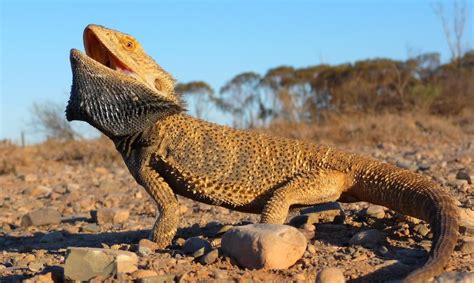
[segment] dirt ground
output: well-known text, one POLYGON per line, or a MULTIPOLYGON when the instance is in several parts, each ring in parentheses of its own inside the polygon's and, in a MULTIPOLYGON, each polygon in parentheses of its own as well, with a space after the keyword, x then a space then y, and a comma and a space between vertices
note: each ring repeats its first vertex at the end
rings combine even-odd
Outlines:
MULTIPOLYGON (((156 275, 181 282, 208 281, 260 282, 265 281, 314 281, 317 272, 326 267, 338 267, 349 282, 371 282, 401 278, 426 260, 431 234, 421 231, 429 226, 399 215, 387 209, 380 219, 370 217, 363 213, 368 203, 343 204, 345 219, 343 223, 316 223, 315 233, 308 242, 308 247, 302 258, 288 270, 248 270, 240 268, 232 259, 220 253, 216 261, 202 264, 199 259, 181 252, 183 241, 192 236, 201 236, 218 248, 221 235, 217 231, 227 224, 233 225, 259 221, 259 215, 246 214, 198 203, 180 197, 180 220, 179 229, 170 249, 148 254, 137 252, 137 241, 148 236, 156 217, 155 205, 145 192, 133 179, 109 142, 103 140, 62 143, 53 141, 23 148, 4 142, 0 145, 0 282, 14 282, 42 274, 51 274, 56 280, 62 276, 67 247, 100 247, 133 251, 139 254, 139 269, 148 271, 117 275, 114 280, 134 280, 146 274, 156 275), (61 214, 60 224, 22 227, 21 220, 23 216, 39 208, 52 208, 61 214), (383 243, 370 247, 350 246, 349 239, 357 232, 374 228, 384 235, 383 243), (119 208, 129 211, 129 217, 119 223, 95 223, 90 212, 104 208, 119 208)), ((383 143, 367 144, 351 143, 339 147, 350 151, 372 156, 430 177, 442 184, 458 201, 459 207, 472 211, 474 207, 474 186, 467 180, 474 170, 474 137, 467 134, 446 140, 433 137, 429 143, 414 142, 405 144, 383 143)), ((459 243, 446 271, 463 271, 474 272, 474 254, 471 250, 462 248, 463 243, 474 240, 473 231, 461 231, 459 243)))

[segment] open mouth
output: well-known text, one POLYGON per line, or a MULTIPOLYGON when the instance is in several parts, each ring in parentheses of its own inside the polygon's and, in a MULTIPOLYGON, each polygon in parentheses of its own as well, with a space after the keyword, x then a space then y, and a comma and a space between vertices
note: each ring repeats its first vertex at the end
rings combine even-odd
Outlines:
POLYGON ((84 44, 85 50, 87 55, 96 61, 109 68, 123 73, 130 76, 135 76, 134 72, 116 57, 99 39, 90 28, 86 28, 84 32, 84 44))

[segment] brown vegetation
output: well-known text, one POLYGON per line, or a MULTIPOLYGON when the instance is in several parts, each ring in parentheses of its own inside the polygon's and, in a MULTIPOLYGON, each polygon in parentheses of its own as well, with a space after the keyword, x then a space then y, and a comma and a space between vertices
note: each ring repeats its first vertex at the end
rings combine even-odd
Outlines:
MULTIPOLYGON (((473 123, 472 116, 466 116, 465 112, 471 112, 474 107, 474 52, 470 51, 451 63, 441 65, 439 54, 435 53, 423 54, 405 61, 386 59, 373 59, 358 61, 353 64, 329 65, 320 65, 297 69, 289 66, 283 66, 268 70, 264 76, 251 72, 238 74, 222 87, 219 94, 215 94, 211 87, 204 82, 183 84, 178 88, 178 92, 191 98, 194 92, 208 97, 208 103, 212 103, 221 111, 223 116, 230 116, 234 126, 249 128, 257 128, 284 124, 305 123, 324 125, 336 117, 370 115, 384 115, 388 113, 399 115, 410 113, 421 113, 443 117, 461 116, 470 120, 463 122, 466 124, 473 123)), ((204 114, 200 118, 206 118, 204 114)))

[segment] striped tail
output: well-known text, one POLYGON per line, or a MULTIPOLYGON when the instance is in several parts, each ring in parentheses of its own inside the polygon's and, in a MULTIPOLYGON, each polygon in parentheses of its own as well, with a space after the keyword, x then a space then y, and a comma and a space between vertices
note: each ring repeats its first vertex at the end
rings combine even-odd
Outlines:
POLYGON ((424 220, 430 223, 433 236, 433 240, 428 259, 424 266, 410 273, 402 282, 423 282, 443 272, 444 268, 448 263, 457 241, 458 235, 458 212, 453 198, 438 185, 424 176, 372 159, 362 158, 358 164, 357 169, 353 170, 355 184, 347 193, 356 197, 360 200, 382 205, 398 212, 424 220))

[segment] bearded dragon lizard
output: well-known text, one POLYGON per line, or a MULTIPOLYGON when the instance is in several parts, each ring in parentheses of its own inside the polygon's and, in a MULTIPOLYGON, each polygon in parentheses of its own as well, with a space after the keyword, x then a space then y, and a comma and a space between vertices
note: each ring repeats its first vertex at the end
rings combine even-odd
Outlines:
POLYGON ((73 77, 71 95, 66 111, 67 120, 84 120, 112 139, 131 173, 157 203, 159 215, 152 231, 152 239, 162 248, 169 245, 176 232, 179 220, 177 194, 205 203, 220 206, 243 212, 260 213, 262 223, 283 224, 290 208, 343 200, 364 201, 385 206, 401 213, 425 220, 430 223, 433 235, 433 244, 426 264, 408 275, 404 282, 422 282, 440 273, 448 262, 457 240, 458 217, 454 199, 437 184, 427 178, 412 172, 366 157, 344 152, 328 146, 277 137, 218 125, 194 118, 186 114, 183 104, 174 92, 174 79, 149 57, 134 37, 96 25, 88 25, 84 32, 85 54, 76 49, 72 49, 70 55, 73 77))

